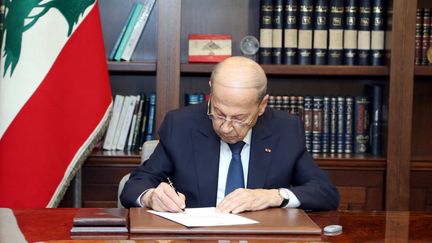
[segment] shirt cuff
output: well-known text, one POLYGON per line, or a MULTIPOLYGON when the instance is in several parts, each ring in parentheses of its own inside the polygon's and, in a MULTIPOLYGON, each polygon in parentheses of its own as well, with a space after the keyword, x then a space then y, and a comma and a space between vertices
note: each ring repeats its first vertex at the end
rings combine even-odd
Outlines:
POLYGON ((289 201, 288 204, 283 208, 298 208, 301 204, 300 202, 293 192, 292 192, 288 189, 284 188, 282 188, 288 192, 290 199, 289 197, 289 201))

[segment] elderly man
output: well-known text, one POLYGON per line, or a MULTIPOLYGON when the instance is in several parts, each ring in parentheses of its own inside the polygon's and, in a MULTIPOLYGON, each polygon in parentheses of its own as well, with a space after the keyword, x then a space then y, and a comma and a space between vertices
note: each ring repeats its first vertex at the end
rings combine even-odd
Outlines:
POLYGON ((207 104, 190 106, 168 113, 159 131, 160 141, 151 157, 132 174, 121 195, 122 204, 127 207, 147 207, 161 211, 177 212, 186 207, 203 207, 216 206, 218 211, 235 213, 259 210, 271 207, 297 207, 309 210, 330 210, 338 208, 339 194, 326 173, 315 164, 310 154, 306 151, 303 126, 300 119, 285 112, 267 108, 268 97, 266 93, 267 81, 266 75, 260 66, 252 60, 242 57, 231 57, 216 65, 210 79, 211 98, 207 104), (169 177, 177 190, 177 192, 168 182, 169 177))

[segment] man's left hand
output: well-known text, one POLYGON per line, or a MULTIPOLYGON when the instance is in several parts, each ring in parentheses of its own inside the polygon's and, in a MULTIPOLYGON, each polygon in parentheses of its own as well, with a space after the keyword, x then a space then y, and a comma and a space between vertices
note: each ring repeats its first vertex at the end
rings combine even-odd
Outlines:
POLYGON ((246 211, 256 211, 264 209, 271 207, 276 207, 280 205, 282 201, 282 199, 277 189, 250 189, 240 188, 242 189, 237 189, 226 196, 217 206, 216 211, 224 213, 230 213, 230 212, 235 214, 246 211))

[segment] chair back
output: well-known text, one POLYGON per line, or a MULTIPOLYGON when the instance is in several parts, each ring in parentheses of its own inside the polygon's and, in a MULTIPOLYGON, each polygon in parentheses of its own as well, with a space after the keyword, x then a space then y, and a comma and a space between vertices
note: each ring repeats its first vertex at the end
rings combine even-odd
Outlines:
MULTIPOLYGON (((140 164, 144 163, 150 156, 154 151, 159 141, 160 140, 150 140, 143 143, 141 157, 140 164)), ((117 199, 117 207, 120 208, 124 208, 120 201, 120 195, 126 182, 129 178, 130 177, 130 173, 129 173, 124 176, 123 177, 119 183, 117 199)))

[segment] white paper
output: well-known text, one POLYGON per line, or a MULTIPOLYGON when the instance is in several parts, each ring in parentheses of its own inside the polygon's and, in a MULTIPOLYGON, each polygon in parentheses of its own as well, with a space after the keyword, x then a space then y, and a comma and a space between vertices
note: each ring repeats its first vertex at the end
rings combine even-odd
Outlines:
POLYGON ((164 212, 160 212, 152 210, 147 211, 151 213, 165 218, 186 226, 189 227, 215 226, 236 225, 254 224, 259 222, 238 215, 227 213, 219 213, 215 211, 215 207, 205 207, 203 208, 186 208, 184 212, 174 213, 164 212))

